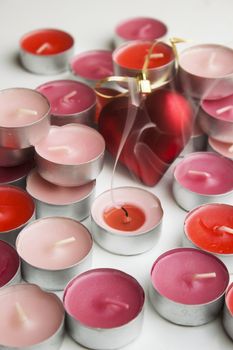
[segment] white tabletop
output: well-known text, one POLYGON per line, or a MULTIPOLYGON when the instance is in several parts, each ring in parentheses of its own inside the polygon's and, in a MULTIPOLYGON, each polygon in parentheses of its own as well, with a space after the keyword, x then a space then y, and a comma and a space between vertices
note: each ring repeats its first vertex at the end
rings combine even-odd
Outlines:
MULTIPOLYGON (((17 59, 19 38, 25 33, 33 29, 47 27, 54 27, 66 30, 72 34, 76 40, 76 52, 80 52, 85 49, 107 48, 113 36, 114 26, 123 19, 135 16, 151 16, 162 20, 169 26, 169 35, 189 39, 196 43, 201 42, 207 42, 227 44, 232 47, 233 41, 232 21, 233 5, 233 0, 116 0, 65 0, 0 0, 0 88, 14 87, 18 86, 33 88, 49 80, 64 78, 69 78, 69 72, 54 76, 39 76, 24 71, 20 66, 17 59)), ((121 269, 137 278, 144 288, 147 294, 150 270, 153 262, 162 252, 181 245, 184 218, 186 213, 176 205, 171 193, 172 166, 160 182, 154 187, 148 189, 160 198, 165 212, 161 239, 156 247, 142 255, 127 257, 110 254, 95 244, 94 250, 93 267, 109 267, 121 269)), ((182 347, 191 350, 201 349, 222 350, 232 349, 233 343, 224 332, 220 318, 206 325, 198 327, 183 327, 172 324, 161 318, 153 309, 147 297, 146 303, 144 323, 142 331, 136 341, 125 347, 125 350, 153 349, 160 350, 177 350, 182 347)), ((111 172, 113 163, 108 155, 103 171, 97 180, 97 195, 110 187, 111 172)), ((134 179, 123 167, 119 166, 114 182, 115 186, 143 186, 134 179)), ((76 350, 84 348, 66 336, 61 350, 76 350)))

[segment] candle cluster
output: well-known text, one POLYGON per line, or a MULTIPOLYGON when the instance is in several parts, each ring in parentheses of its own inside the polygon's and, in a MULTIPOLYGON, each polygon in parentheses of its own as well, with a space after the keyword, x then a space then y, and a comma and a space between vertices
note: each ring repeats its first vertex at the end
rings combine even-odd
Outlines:
POLYGON ((92 265, 93 240, 108 251, 122 256, 141 254, 153 248, 158 241, 162 232, 163 209, 160 200, 149 191, 138 187, 125 187, 111 188, 94 199, 96 180, 103 167, 105 147, 146 185, 154 186, 178 155, 183 158, 177 165, 174 172, 173 193, 178 204, 188 212, 184 224, 183 248, 178 248, 165 252, 156 259, 151 270, 149 297, 154 308, 162 317, 175 324, 193 326, 205 324, 219 315, 225 300, 223 323, 227 333, 233 340, 233 285, 228 286, 233 252, 233 175, 232 50, 219 45, 198 45, 185 50, 177 57, 174 40, 171 45, 159 40, 166 34, 167 28, 161 21, 140 17, 120 23, 116 30, 115 44, 123 43, 113 51, 95 50, 82 53, 73 57, 74 39, 69 33, 54 29, 40 29, 27 34, 20 41, 20 60, 25 69, 38 74, 56 74, 69 68, 76 80, 56 80, 45 83, 34 89, 14 88, 0 91, 0 195, 0 347, 21 349, 40 346, 58 349, 62 341, 66 314, 66 330, 75 341, 91 349, 109 350, 124 346, 136 338, 142 327, 145 293, 141 285, 131 276, 120 270, 107 268, 90 269, 92 265), (113 74, 124 76, 113 89, 101 86, 94 90, 93 85, 99 80, 107 81, 113 74), (64 291, 63 303, 54 295, 43 290, 64 291), (91 215, 91 232, 80 221, 91 215), (207 133, 212 150, 221 153, 205 152, 207 133), (126 96, 113 98, 121 92, 126 96), (28 283, 20 285, 21 277, 28 283), (129 122, 132 127, 125 133, 129 122), (109 100, 104 96, 110 93, 109 100))

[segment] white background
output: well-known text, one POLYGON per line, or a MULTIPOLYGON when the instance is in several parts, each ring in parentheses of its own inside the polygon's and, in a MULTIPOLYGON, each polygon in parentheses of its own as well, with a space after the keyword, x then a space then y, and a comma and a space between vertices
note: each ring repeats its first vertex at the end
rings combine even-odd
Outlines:
MULTIPOLYGON (((47 81, 62 78, 70 78, 69 73, 53 76, 39 76, 26 72, 19 66, 17 58, 19 38, 25 33, 33 29, 44 27, 56 27, 70 32, 76 40, 76 52, 80 52, 85 49, 107 48, 113 36, 113 31, 116 24, 123 19, 134 16, 151 16, 162 20, 169 26, 169 35, 190 39, 194 42, 213 42, 231 45, 233 41, 232 19, 233 9, 233 0, 111 0, 0 0, 0 88, 14 87, 18 86, 33 88, 47 81)), ((121 269, 137 278, 145 289, 147 296, 150 269, 154 260, 164 251, 181 245, 183 223, 186 213, 177 206, 172 197, 171 190, 172 166, 160 183, 150 190, 160 198, 165 212, 163 224, 162 237, 158 245, 149 252, 138 256, 130 257, 117 256, 107 252, 95 245, 94 250, 93 267, 111 267, 121 269)), ((233 344, 223 331, 220 318, 206 325, 199 327, 183 327, 174 325, 159 317, 153 309, 148 299, 146 303, 144 323, 142 332, 135 342, 127 346, 125 350, 153 349, 160 350, 174 350, 182 348, 194 349, 231 350, 233 344)), ((104 169, 97 181, 97 195, 109 188, 112 165, 111 158, 107 157, 104 169)), ((144 187, 132 178, 125 169, 118 167, 114 186, 131 185, 144 187)), ((66 336, 61 350, 75 350, 84 349, 66 336)))

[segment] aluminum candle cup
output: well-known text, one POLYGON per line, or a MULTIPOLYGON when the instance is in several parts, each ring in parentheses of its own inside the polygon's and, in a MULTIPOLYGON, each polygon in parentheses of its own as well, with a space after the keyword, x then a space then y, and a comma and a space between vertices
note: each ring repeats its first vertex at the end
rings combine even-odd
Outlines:
POLYGON ((17 238, 16 245, 17 250, 22 260, 22 273, 23 277, 27 282, 34 283, 48 290, 62 290, 69 281, 75 276, 91 267, 92 249, 93 243, 91 235, 87 229, 79 222, 69 218, 59 217, 51 217, 37 220, 23 229, 17 238))
POLYGON ((233 160, 233 142, 229 143, 222 142, 209 137, 208 140, 208 149, 213 152, 215 152, 223 156, 232 160, 233 160))
POLYGON ((222 98, 232 94, 233 84, 233 49, 224 46, 213 44, 202 44, 200 45, 193 46, 183 51, 179 56, 179 78, 184 91, 193 97, 201 99, 203 98, 211 100, 222 98))
POLYGON ((139 254, 149 250, 156 244, 160 237, 162 225, 163 210, 159 199, 151 193, 142 189, 134 187, 121 187, 113 189, 112 195, 110 190, 103 193, 94 200, 91 210, 92 232, 94 239, 101 247, 116 254, 129 255, 139 254))
POLYGON ((221 142, 233 143, 233 94, 229 96, 221 99, 215 100, 202 100, 201 105, 199 116, 200 120, 200 124, 202 128, 208 135, 217 140, 221 142))
POLYGON ((226 292, 225 297, 225 302, 223 314, 223 326, 226 332, 233 341, 233 283, 231 283, 226 292))
POLYGON ((68 63, 73 54, 74 48, 74 41, 73 37, 69 34, 63 31, 55 29, 39 29, 28 33, 23 36, 20 41, 20 59, 23 66, 28 70, 34 73, 48 75, 53 74, 57 74, 64 71, 68 69, 68 63))
POLYGON ((5 242, 0 240, 0 288, 8 286, 13 284, 20 283, 21 279, 20 263, 20 259, 16 251, 12 246, 5 242))
POLYGON ((210 254, 191 248, 178 248, 166 252, 157 259, 154 264, 151 271, 151 282, 149 290, 149 294, 151 302, 157 312, 163 317, 169 321, 176 324, 186 326, 198 326, 212 321, 220 312, 222 308, 224 300, 224 294, 229 281, 229 274, 224 264, 217 258, 210 254))
POLYGON ((60 347, 63 340, 64 330, 64 308, 59 298, 54 294, 45 292, 35 285, 31 284, 17 284, 1 289, 0 294, 1 311, 0 318, 0 346, 2 350, 41 350, 45 349, 58 350, 60 347))
POLYGON ((34 220, 35 214, 35 206, 32 198, 27 192, 20 188, 13 186, 6 185, 4 186, 0 186, 0 205, 1 209, 0 226, 0 239, 14 245, 18 234, 25 226, 30 221, 34 220))
POLYGON ((211 202, 217 202, 231 204, 233 199, 233 165, 232 161, 220 156, 215 153, 207 152, 195 152, 197 153, 192 153, 184 157, 177 165, 174 171, 173 192, 174 197, 178 205, 185 210, 189 211, 199 205, 211 202))
MULTIPOLYGON (((113 52, 114 71, 115 75, 134 77, 138 76, 142 71, 143 65, 147 54, 153 43, 152 41, 147 41, 140 40, 124 43, 113 52)), ((174 78, 175 72, 175 59, 172 47, 162 42, 158 42, 154 47, 149 64, 148 69, 148 78, 153 86, 157 82, 169 81, 174 78)))
POLYGON ((94 90, 88 86, 82 83, 71 80, 56 80, 43 84, 36 89, 41 93, 47 97, 51 105, 51 124, 60 126, 71 123, 77 123, 89 125, 93 124, 96 108, 96 95, 94 90))
POLYGON ((57 185, 70 187, 83 185, 96 179, 102 169, 104 160, 105 142, 102 136, 95 130, 87 126, 79 124, 69 124, 61 127, 54 126, 50 128, 49 134, 39 143, 35 146, 36 154, 36 158, 38 173, 46 180, 57 185))
POLYGON ((70 336, 77 342, 84 346, 92 349, 107 350, 116 349, 126 345, 134 340, 139 334, 142 326, 143 316, 143 309, 145 297, 143 288, 140 285, 133 277, 119 270, 104 268, 90 270, 74 278, 65 288, 63 300, 66 313, 66 320, 67 330, 70 336))
POLYGON ((34 155, 34 147, 29 147, 21 149, 14 149, 10 148, 0 147, 0 167, 14 167, 25 163, 33 159, 34 155))
POLYGON ((95 193, 95 187, 96 183, 93 181, 85 185, 77 187, 65 187, 57 186, 44 180, 34 169, 28 176, 27 181, 27 192, 34 198, 36 205, 36 218, 38 219, 44 217, 58 216, 69 217, 78 220, 82 220, 89 216, 91 203, 93 202, 95 193))
POLYGON ((166 25, 162 22, 156 19, 147 17, 137 17, 133 18, 127 19, 117 25, 115 29, 114 42, 116 47, 123 43, 123 42, 135 40, 151 40, 160 39, 164 38, 167 33, 167 29, 166 25))
POLYGON ((49 129, 50 121, 49 122, 50 106, 48 100, 41 94, 37 91, 25 88, 11 88, 0 91, 0 103, 2 107, 0 118, 0 146, 12 150, 11 157, 17 156, 17 159, 23 159, 26 153, 31 151, 25 150, 39 141, 48 133, 49 129), (18 149, 17 155, 13 152, 18 149))
POLYGON ((184 233, 183 246, 194 247, 215 255, 224 262, 230 272, 232 272, 233 256, 233 225, 231 219, 233 215, 233 206, 224 204, 212 203, 200 206, 194 209, 186 216, 184 224, 184 233))
POLYGON ((0 167, 0 186, 5 185, 12 185, 20 187, 24 189, 25 189, 26 185, 26 178, 31 169, 33 168, 34 164, 33 162, 28 162, 21 165, 12 167, 0 167))

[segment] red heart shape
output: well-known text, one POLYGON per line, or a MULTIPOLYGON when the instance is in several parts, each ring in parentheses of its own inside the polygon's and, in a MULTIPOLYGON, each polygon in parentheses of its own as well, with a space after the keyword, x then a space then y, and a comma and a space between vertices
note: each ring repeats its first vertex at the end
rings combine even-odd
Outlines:
POLYGON ((193 114, 192 109, 189 103, 180 93, 168 90, 156 90, 150 94, 139 108, 129 104, 128 97, 117 98, 105 106, 101 112, 99 122, 99 130, 106 142, 107 150, 114 156, 116 156, 124 130, 129 108, 137 114, 131 130, 124 146, 119 160, 142 181, 146 185, 153 186, 158 182, 170 165, 183 149, 191 135, 193 120, 193 114))

